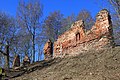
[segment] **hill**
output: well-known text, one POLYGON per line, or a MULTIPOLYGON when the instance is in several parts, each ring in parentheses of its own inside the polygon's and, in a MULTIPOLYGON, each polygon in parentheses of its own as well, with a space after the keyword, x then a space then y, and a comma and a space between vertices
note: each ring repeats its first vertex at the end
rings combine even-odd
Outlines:
POLYGON ((43 61, 32 64, 31 65, 34 69, 30 71, 26 71, 26 73, 22 74, 19 76, 12 78, 12 80, 120 80, 120 47, 115 47, 115 48, 98 51, 94 51, 94 50, 88 52, 82 53, 81 53, 78 55, 73 57, 73 56, 66 57, 61 59, 62 58, 58 58, 47 61, 43 61), (42 66, 39 65, 43 64, 42 65, 42 66))

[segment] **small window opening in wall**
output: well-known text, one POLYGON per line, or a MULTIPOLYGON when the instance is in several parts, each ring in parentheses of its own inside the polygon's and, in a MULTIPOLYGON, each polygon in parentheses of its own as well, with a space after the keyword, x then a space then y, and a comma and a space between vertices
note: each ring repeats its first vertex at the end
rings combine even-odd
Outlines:
POLYGON ((80 33, 77 33, 76 36, 76 41, 79 41, 80 39, 80 33))

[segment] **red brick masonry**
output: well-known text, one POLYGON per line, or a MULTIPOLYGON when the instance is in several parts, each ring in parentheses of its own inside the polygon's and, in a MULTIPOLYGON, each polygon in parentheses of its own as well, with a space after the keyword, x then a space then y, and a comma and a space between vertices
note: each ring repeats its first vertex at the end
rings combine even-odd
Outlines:
POLYGON ((51 59, 53 55, 51 54, 53 53, 52 49, 52 45, 53 45, 51 41, 52 40, 48 40, 44 46, 44 54, 45 58, 43 59, 48 60, 50 57, 51 59))
POLYGON ((112 25, 111 18, 108 11, 105 9, 102 10, 98 13, 96 17, 96 21, 94 25, 93 25, 91 30, 86 31, 84 27, 84 22, 82 20, 76 21, 76 22, 72 24, 71 28, 58 37, 57 41, 54 42, 54 48, 53 57, 62 57, 66 55, 75 55, 80 53, 81 52, 87 51, 92 49, 96 49, 96 50, 108 47, 113 47, 114 45, 113 33, 112 29, 112 25))
POLYGON ((112 34, 113 35, 112 27, 111 18, 108 11, 105 9, 102 10, 98 13, 96 17, 96 21, 94 25, 93 25, 91 30, 85 31, 84 24, 85 23, 81 20, 78 21, 72 24, 71 28, 67 31, 58 37, 57 41, 55 42, 54 43, 54 55, 52 56, 56 57, 60 57, 68 54, 69 55, 74 55, 79 53, 85 51, 92 49, 99 49, 107 47, 113 47, 114 43, 113 38, 112 34))

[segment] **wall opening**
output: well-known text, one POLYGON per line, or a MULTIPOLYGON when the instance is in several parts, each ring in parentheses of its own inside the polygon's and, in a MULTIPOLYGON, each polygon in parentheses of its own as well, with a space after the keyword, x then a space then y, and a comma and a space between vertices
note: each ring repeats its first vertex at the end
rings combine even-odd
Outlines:
POLYGON ((80 39, 80 33, 77 33, 76 36, 76 41, 79 41, 80 39))

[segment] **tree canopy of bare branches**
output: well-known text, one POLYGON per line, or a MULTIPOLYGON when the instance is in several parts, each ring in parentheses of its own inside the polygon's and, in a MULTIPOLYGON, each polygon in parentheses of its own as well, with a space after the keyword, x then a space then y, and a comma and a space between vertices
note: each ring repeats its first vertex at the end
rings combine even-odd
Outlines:
POLYGON ((17 19, 19 26, 25 29, 26 30, 27 30, 31 37, 32 45, 32 60, 34 63, 35 59, 35 49, 36 51, 35 46, 35 41, 36 37, 37 29, 40 28, 40 19, 42 16, 42 11, 43 7, 41 3, 40 4, 39 0, 33 0, 35 1, 31 0, 28 2, 20 1, 19 4, 17 12, 17 19))

